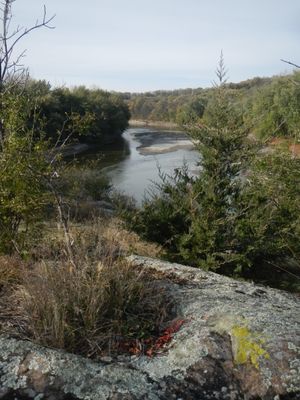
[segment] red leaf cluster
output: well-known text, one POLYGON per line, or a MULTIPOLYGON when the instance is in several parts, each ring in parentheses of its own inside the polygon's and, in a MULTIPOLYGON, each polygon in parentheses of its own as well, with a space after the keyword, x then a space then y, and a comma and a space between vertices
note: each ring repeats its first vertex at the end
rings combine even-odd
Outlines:
POLYGON ((173 334, 177 332, 181 327, 185 321, 184 319, 178 319, 174 321, 173 321, 171 325, 166 328, 161 336, 156 339, 154 343, 146 350, 145 354, 149 356, 150 357, 158 353, 163 350, 168 343, 172 340, 173 334))
POLYGON ((164 351, 166 345, 170 343, 175 332, 177 332, 186 321, 187 320, 181 319, 176 319, 165 329, 159 337, 153 337, 139 340, 135 339, 124 341, 119 344, 119 350, 123 352, 127 352, 133 355, 137 355, 144 354, 151 357, 164 351))

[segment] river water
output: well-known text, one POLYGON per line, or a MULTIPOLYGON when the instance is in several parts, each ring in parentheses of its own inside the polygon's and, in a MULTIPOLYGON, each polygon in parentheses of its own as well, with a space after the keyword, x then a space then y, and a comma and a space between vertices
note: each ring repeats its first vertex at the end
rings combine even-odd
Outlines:
POLYGON ((183 132, 158 129, 156 128, 141 127, 137 128, 129 128, 123 133, 122 138, 119 142, 108 146, 101 150, 101 154, 99 166, 109 178, 115 189, 125 194, 134 197, 140 204, 145 194, 154 181, 159 181, 159 169, 165 173, 172 174, 175 168, 180 168, 185 162, 192 174, 197 173, 197 162, 199 159, 199 154, 194 148, 192 143, 183 132))

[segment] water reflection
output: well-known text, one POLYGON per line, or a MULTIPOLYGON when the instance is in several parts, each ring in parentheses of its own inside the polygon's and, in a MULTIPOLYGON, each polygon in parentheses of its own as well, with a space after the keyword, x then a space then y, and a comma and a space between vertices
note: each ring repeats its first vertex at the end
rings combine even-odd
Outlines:
POLYGON ((144 196, 145 191, 153 181, 159 181, 159 167, 163 172, 172 174, 175 168, 181 167, 184 162, 190 167, 191 173, 195 171, 197 162, 199 158, 198 152, 194 150, 191 143, 183 132, 174 132, 159 130, 152 130, 148 128, 130 128, 123 134, 124 142, 124 148, 118 154, 123 156, 118 159, 117 154, 112 152, 104 154, 103 162, 106 158, 107 165, 102 165, 102 167, 110 179, 116 189, 128 195, 134 197, 139 203, 144 196), (113 161, 112 159, 113 154, 115 156, 113 161))
POLYGON ((94 166, 96 161, 97 168, 103 169, 108 166, 113 165, 124 160, 130 156, 131 151, 129 142, 122 136, 112 143, 102 144, 99 146, 95 145, 88 150, 88 152, 82 154, 76 157, 80 159, 80 163, 88 163, 92 160, 94 166))
POLYGON ((144 196, 145 192, 153 182, 159 181, 159 168, 162 172, 172 174, 175 168, 181 167, 185 162, 193 174, 197 169, 196 165, 200 155, 193 148, 192 144, 183 132, 170 131, 146 128, 130 128, 124 132, 123 136, 116 142, 99 147, 96 146, 79 158, 81 163, 89 164, 93 168, 101 169, 106 173, 114 187, 119 191, 127 195, 132 196, 140 203, 144 196))

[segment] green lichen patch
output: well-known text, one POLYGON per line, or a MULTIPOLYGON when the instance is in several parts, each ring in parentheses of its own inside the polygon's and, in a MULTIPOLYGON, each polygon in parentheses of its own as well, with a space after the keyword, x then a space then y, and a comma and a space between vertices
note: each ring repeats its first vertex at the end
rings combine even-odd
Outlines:
POLYGON ((263 347, 264 341, 260 334, 252 332, 245 326, 234 326, 231 331, 231 335, 233 340, 234 346, 234 359, 237 364, 244 364, 249 362, 257 369, 259 369, 259 360, 263 358, 268 359, 271 357, 263 347))

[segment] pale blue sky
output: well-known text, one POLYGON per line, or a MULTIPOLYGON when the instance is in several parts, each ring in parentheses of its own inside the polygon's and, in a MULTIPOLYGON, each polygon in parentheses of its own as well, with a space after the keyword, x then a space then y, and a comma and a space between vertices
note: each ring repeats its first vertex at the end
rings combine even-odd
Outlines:
POLYGON ((21 25, 29 25, 42 15, 43 3, 47 6, 48 14, 57 14, 54 23, 56 30, 40 30, 33 33, 21 43, 28 49, 25 64, 29 67, 32 77, 49 80, 53 85, 63 85, 71 86, 83 84, 110 90, 139 91, 210 86, 214 78, 214 71, 221 49, 223 49, 230 80, 235 82, 256 76, 268 76, 290 72, 292 68, 281 62, 280 57, 300 63, 300 0, 95 0, 17 0, 14 4, 14 20, 21 25))

